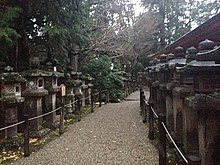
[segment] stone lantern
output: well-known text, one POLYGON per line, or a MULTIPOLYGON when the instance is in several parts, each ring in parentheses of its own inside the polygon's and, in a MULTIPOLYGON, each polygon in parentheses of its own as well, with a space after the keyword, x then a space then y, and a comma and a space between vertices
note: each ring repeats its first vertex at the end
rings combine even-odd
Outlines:
POLYGON ((77 98, 82 98, 83 95, 82 90, 82 85, 83 83, 81 79, 80 81, 80 76, 83 74, 80 72, 73 72, 71 76, 72 76, 72 78, 74 81, 75 85, 74 86, 74 90, 73 88, 76 99, 77 98))
POLYGON ((152 91, 152 96, 151 98, 153 99, 150 99, 152 104, 153 105, 155 109, 157 109, 158 95, 159 82, 158 80, 157 71, 156 69, 158 64, 160 60, 156 58, 152 61, 151 73, 152 81, 151 85, 152 91))
POLYGON ((167 59, 167 55, 164 54, 160 56, 160 63, 157 65, 156 66, 157 77, 159 84, 158 83, 157 94, 157 101, 158 113, 162 113, 166 114, 166 96, 167 92, 166 88, 167 78, 167 69, 166 65, 167 59))
POLYGON ((66 88, 66 95, 64 101, 65 99, 65 104, 67 104, 67 106, 65 106, 65 112, 66 110, 65 117, 66 118, 72 118, 76 108, 76 104, 73 104, 73 103, 78 97, 80 98, 82 97, 82 93, 81 89, 82 81, 78 79, 81 74, 81 72, 74 72, 73 68, 68 66, 66 69, 65 74, 65 78, 66 80, 64 84, 65 84, 66 88))
MULTIPOLYGON (((213 50, 215 46, 214 42, 213 42, 209 40, 205 40, 199 44, 199 49, 200 49, 199 53, 197 53, 196 57, 197 63, 191 65, 197 72, 197 74, 194 74, 194 86, 195 92, 201 93, 205 93, 214 92, 215 90, 220 88, 220 84, 217 82, 220 82, 220 76, 218 76, 216 69, 218 66, 214 60, 215 60, 213 57, 214 52, 213 50), (210 51, 212 52, 207 52, 210 51), (213 71, 212 69, 213 67, 213 71)), ((216 49, 217 54, 218 53, 218 49, 216 49)))
MULTIPOLYGON (((174 131, 175 138, 177 142, 178 143, 182 143, 182 133, 183 129, 182 124, 182 112, 184 99, 185 95, 183 93, 184 90, 181 83, 181 73, 179 70, 179 68, 183 67, 186 65, 186 61, 184 49, 182 47, 177 47, 176 50, 175 48, 174 59, 169 61, 169 67, 173 76, 172 75, 172 80, 171 82, 167 84, 167 89, 172 91, 172 106, 171 104, 172 109, 166 109, 170 112, 168 112, 169 116, 173 116, 173 119, 169 118, 168 124, 169 122, 172 123, 173 123, 173 128, 170 124, 170 131, 174 131)), ((171 102, 167 103, 170 104, 170 103, 171 102)))
POLYGON ((192 154, 198 154, 198 134, 197 127, 198 129, 197 120, 197 112, 192 109, 192 105, 190 103, 194 98, 193 79, 194 81, 193 75, 189 73, 186 71, 187 65, 189 65, 195 62, 196 55, 197 51, 195 47, 191 47, 186 50, 186 62, 187 64, 186 66, 179 69, 180 74, 181 78, 180 82, 181 86, 181 93, 183 101, 183 106, 182 110, 183 120, 182 124, 183 126, 183 136, 182 140, 183 140, 184 149, 185 153, 192 154))
POLYGON ((72 80, 70 75, 68 72, 65 77, 66 77, 65 85, 66 87, 66 94, 64 98, 65 106, 66 104, 65 109, 65 118, 72 118, 73 116, 74 107, 73 103, 75 99, 74 99, 75 97, 73 89, 75 85, 74 80, 72 80))
POLYGON ((90 99, 91 92, 93 85, 92 83, 91 85, 91 81, 94 79, 88 74, 80 78, 83 80, 84 80, 82 87, 83 94, 85 95, 85 98, 88 98, 82 101, 86 103, 83 103, 82 102, 82 106, 84 106, 84 104, 86 105, 91 104, 91 97, 90 99))
MULTIPOLYGON (((48 76, 46 72, 38 69, 33 69, 35 70, 29 70, 25 72, 24 72, 23 76, 28 80, 26 85, 26 89, 22 94, 25 98, 25 110, 26 112, 29 116, 29 118, 35 117, 41 115, 42 115, 43 109, 42 105, 43 99, 47 94, 48 96, 48 90, 44 89, 45 83, 44 77, 47 76, 48 76)), ((30 121, 30 127, 32 131, 39 131, 42 127, 42 122, 43 118, 41 116, 40 118, 30 121)))
MULTIPOLYGON (((45 106, 43 109, 43 113, 46 113, 54 110, 55 108, 56 110, 56 103, 57 93, 60 92, 60 87, 58 86, 58 82, 57 82, 59 77, 63 77, 63 74, 59 72, 58 73, 56 68, 57 64, 57 61, 53 59, 46 59, 43 64, 44 64, 45 68, 44 75, 44 87, 47 91, 48 89, 48 96, 47 94, 44 98, 44 102, 45 106)), ((45 116, 44 118, 46 122, 46 126, 51 128, 55 127, 56 113, 57 112, 54 112, 50 114, 45 116)))
MULTIPOLYGON (((10 125, 14 124, 18 122, 18 106, 25 101, 23 97, 21 97, 21 83, 25 83, 26 80, 18 73, 17 72, 13 72, 12 68, 8 66, 8 67, 5 68, 5 72, 1 74, 0 75, 0 128, 10 125)), ((0 138, 11 138, 17 135, 17 126, 13 127, 8 129, 4 131, 0 132, 0 138)))
POLYGON ((218 75, 220 72, 220 66, 219 62, 220 58, 220 47, 215 48, 215 43, 209 40, 205 40, 199 44, 199 53, 196 54, 196 62, 190 63, 187 67, 187 71, 194 76, 194 85, 195 97, 188 102, 192 105, 193 110, 197 112, 197 118, 194 119, 198 121, 198 132, 199 150, 199 154, 201 158, 202 165, 213 164, 220 164, 220 158, 219 160, 220 151, 219 147, 220 135, 219 133, 220 129, 220 118, 219 111, 220 103, 219 99, 220 79, 218 75))
POLYGON ((82 106, 85 107, 86 103, 86 98, 85 100, 86 96, 88 96, 88 86, 85 81, 86 81, 87 77, 85 75, 81 75, 79 79, 82 80, 81 90, 82 92, 82 106))

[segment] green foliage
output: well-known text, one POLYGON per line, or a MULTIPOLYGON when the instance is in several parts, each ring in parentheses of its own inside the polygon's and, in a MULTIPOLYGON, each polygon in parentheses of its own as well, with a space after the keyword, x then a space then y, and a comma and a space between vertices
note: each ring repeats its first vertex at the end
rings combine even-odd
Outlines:
POLYGON ((4 11, 5 12, 0 12, 0 41, 10 45, 16 42, 17 41, 15 40, 21 36, 15 31, 17 30, 13 29, 14 24, 14 20, 19 17, 20 13, 21 13, 21 9, 17 7, 6 7, 4 11))
POLYGON ((132 67, 131 70, 131 72, 132 76, 137 78, 138 74, 138 72, 139 72, 143 71, 144 67, 142 64, 143 63, 137 62, 135 62, 132 67))
POLYGON ((107 76, 106 87, 109 91, 111 101, 117 101, 123 98, 123 83, 120 77, 117 75, 113 73, 111 73, 107 76))
POLYGON ((5 12, 0 12, 1 19, 0 22, 1 27, 6 27, 4 28, 14 25, 14 19, 19 17, 20 13, 21 13, 21 9, 18 7, 6 7, 4 11, 5 12))
POLYGON ((114 101, 115 101, 122 98, 123 88, 123 83, 119 76, 115 74, 111 71, 111 62, 110 58, 106 56, 102 56, 102 57, 94 59, 92 59, 89 63, 82 67, 82 72, 85 74, 89 74, 95 79, 91 82, 94 84, 95 88, 99 90, 108 89, 110 92, 110 99, 114 101))
MULTIPOLYGON (((82 67, 82 71, 87 74, 90 74, 93 78, 97 79, 99 78, 103 79, 107 77, 106 76, 111 72, 111 62, 110 58, 106 56, 101 56, 103 57, 93 59, 86 65, 82 67)), ((101 80, 100 81, 101 83, 101 80)))

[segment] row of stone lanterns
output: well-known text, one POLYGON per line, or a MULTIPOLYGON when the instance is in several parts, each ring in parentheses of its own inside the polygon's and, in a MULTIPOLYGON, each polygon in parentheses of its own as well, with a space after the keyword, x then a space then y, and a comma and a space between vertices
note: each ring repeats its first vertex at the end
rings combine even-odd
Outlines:
MULTIPOLYGON (((73 115, 75 110, 75 103, 74 105, 75 98, 81 98, 83 107, 87 104, 92 103, 88 97, 91 93, 91 89, 93 86, 91 83, 92 78, 88 75, 87 75, 82 78, 82 74, 78 72, 68 72, 64 74, 56 71, 56 67, 53 60, 47 59, 44 64, 44 70, 34 67, 30 70, 21 73, 13 72, 13 69, 11 67, 7 67, 4 72, 0 76, 0 120, 0 128, 16 123, 24 120, 24 114, 28 114, 29 118, 33 118, 52 111, 56 109, 59 101, 61 100, 60 95, 60 85, 65 83, 66 89, 66 94, 64 97, 64 104, 70 104, 65 107, 65 113, 67 118, 73 115)), ((41 130, 44 130, 44 128, 53 128, 57 126, 56 119, 56 111, 43 117, 37 118, 30 121, 30 130, 34 133, 30 134, 35 137, 41 136, 41 130)), ((5 130, 0 131, 0 139, 6 139, 14 137, 17 135, 19 126, 15 126, 5 130)))
POLYGON ((219 140, 220 142, 220 115, 218 112, 220 105, 220 99, 218 91, 220 88, 220 78, 218 75, 220 72, 220 47, 216 47, 214 43, 208 39, 198 44, 199 52, 193 47, 187 49, 185 54, 183 47, 177 47, 174 54, 161 55, 159 59, 155 59, 150 62, 151 66, 147 68, 147 75, 146 79, 147 83, 150 88, 150 95, 149 102, 155 109, 159 113, 166 114, 166 122, 169 129, 178 144, 183 147, 186 154, 198 155, 201 159, 202 165, 216 164, 220 163, 219 157, 220 153, 219 140))

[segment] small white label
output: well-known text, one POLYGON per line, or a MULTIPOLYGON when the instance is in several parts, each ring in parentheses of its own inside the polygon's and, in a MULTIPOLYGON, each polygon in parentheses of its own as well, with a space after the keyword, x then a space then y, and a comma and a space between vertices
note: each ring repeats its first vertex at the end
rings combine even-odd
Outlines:
POLYGON ((61 96, 65 96, 66 94, 66 86, 63 84, 60 85, 61 91, 61 96))

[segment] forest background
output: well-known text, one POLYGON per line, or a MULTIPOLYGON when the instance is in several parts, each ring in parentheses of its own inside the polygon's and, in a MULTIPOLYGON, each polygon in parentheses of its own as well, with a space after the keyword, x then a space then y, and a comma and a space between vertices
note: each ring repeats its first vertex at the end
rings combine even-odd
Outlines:
POLYGON ((31 67, 30 59, 47 59, 45 58, 55 59, 59 62, 61 70, 68 66, 74 66, 78 60, 78 66, 75 71, 81 71, 83 67, 92 60, 97 59, 103 56, 107 56, 111 61, 111 66, 115 69, 129 72, 134 75, 148 65, 149 60, 147 56, 160 50, 173 42, 186 33, 192 30, 192 28, 199 25, 219 12, 220 4, 220 0, 140 0, 140 5, 145 8, 145 12, 138 15, 135 14, 135 2, 131 0, 37 0, 1 0, 0 5, 0 66, 10 65, 17 71, 22 71, 31 67))

